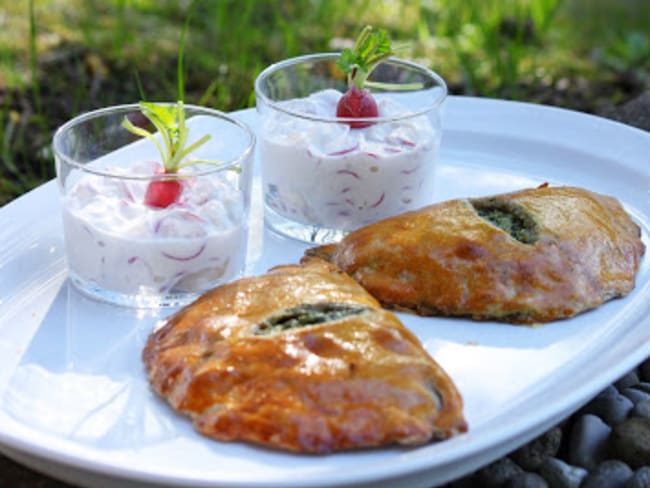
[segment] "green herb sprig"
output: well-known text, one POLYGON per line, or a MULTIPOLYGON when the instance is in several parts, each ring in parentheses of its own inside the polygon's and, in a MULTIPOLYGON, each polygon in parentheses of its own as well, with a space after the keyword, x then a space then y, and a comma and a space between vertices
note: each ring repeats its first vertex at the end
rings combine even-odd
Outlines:
POLYGON ((185 122, 185 110, 183 101, 178 101, 175 105, 144 102, 140 102, 139 106, 143 114, 156 128, 161 140, 160 142, 154 134, 143 128, 135 126, 126 116, 121 125, 134 134, 147 138, 155 144, 160 154, 165 173, 175 173, 182 168, 200 163, 223 164, 219 162, 199 159, 182 162, 186 157, 205 143, 210 139, 210 135, 206 134, 187 147, 189 130, 185 122))
POLYGON ((355 85, 359 90, 363 89, 365 81, 377 65, 383 60, 395 54, 391 41, 386 31, 382 29, 376 29, 368 25, 360 33, 352 49, 346 48, 343 50, 337 62, 338 67, 347 75, 348 87, 355 85))

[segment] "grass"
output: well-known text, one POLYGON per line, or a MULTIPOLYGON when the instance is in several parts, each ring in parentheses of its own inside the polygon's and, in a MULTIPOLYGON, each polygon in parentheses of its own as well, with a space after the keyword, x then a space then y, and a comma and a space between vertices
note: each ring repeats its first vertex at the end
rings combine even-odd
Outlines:
POLYGON ((227 111, 254 106, 253 80, 266 65, 287 57, 313 52, 339 50, 368 22, 386 28, 394 39, 410 46, 400 55, 435 69, 448 81, 452 92, 555 104, 596 113, 601 105, 623 102, 649 86, 650 56, 650 3, 645 0, 425 0, 416 1, 380 0, 198 0, 190 3, 173 0, 105 0, 99 3, 82 0, 32 0, 4 3, 0 19, 0 177, 0 205, 54 176, 50 142, 54 128, 81 111, 144 99, 170 101, 177 97, 178 48, 188 11, 192 8, 184 53, 186 101, 227 111))

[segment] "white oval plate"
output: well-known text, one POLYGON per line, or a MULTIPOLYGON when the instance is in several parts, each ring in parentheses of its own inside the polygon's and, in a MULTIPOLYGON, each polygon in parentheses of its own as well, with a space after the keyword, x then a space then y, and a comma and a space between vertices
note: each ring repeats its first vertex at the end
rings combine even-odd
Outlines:
MULTIPOLYGON (((507 453, 555 424, 606 386, 650 355, 650 259, 644 257, 633 293, 572 319, 532 328, 503 324, 399 315, 418 336, 430 353, 451 375, 464 397, 469 433, 447 441, 411 449, 391 448, 318 456, 293 455, 239 443, 219 443, 196 435, 187 419, 179 416, 149 390, 139 353, 155 322, 170 312, 128 310, 96 303, 79 295, 67 282, 56 184, 51 181, 0 209, 0 450, 21 462, 65 481, 87 486, 251 486, 255 487, 378 486, 432 486, 462 475, 507 453)), ((479 196, 547 183, 576 185, 618 197, 641 227, 646 247, 650 230, 650 134, 614 122, 561 109, 475 98, 450 97, 446 103, 445 126, 435 201, 460 196, 479 196)), ((275 264, 298 262, 306 246, 263 231, 259 179, 249 257, 249 274, 261 273, 275 264)), ((254 127, 257 123, 255 111, 247 110, 237 115, 254 127)))

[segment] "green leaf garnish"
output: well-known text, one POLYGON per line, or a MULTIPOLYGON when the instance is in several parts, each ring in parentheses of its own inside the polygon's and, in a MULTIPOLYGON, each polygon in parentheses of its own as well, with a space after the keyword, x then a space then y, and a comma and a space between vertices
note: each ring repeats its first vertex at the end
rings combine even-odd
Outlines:
POLYGON ((143 114, 155 127, 160 137, 158 138, 152 133, 145 129, 135 126, 125 117, 121 125, 134 134, 147 138, 154 143, 160 154, 162 164, 166 173, 175 173, 182 168, 201 163, 220 165, 224 163, 216 161, 197 159, 184 161, 186 157, 210 139, 210 135, 206 134, 188 146, 187 141, 189 132, 185 122, 185 111, 183 102, 179 101, 174 105, 140 102, 139 106, 143 114))
POLYGON ((368 25, 362 31, 359 35, 353 48, 345 48, 336 63, 342 71, 347 74, 348 86, 356 85, 357 88, 362 89, 366 80, 376 66, 383 60, 395 54, 391 45, 391 41, 384 29, 376 29, 368 25))

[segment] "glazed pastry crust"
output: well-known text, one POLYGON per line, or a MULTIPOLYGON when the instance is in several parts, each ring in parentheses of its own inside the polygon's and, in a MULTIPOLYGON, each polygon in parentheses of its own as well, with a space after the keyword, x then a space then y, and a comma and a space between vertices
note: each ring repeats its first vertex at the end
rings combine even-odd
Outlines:
POLYGON ((572 187, 542 187, 479 199, 459 199, 447 201, 366 226, 346 236, 340 243, 311 249, 306 254, 327 259, 351 275, 385 306, 426 315, 467 316, 478 320, 492 319, 516 323, 545 322, 568 317, 597 306, 612 298, 623 296, 632 290, 644 249, 639 229, 615 198, 572 187), (475 207, 491 201, 521 209, 534 221, 537 238, 534 243, 525 244, 479 215, 475 207))
POLYGON ((214 289, 174 315, 149 337, 143 352, 143 359, 152 388, 176 409, 192 418, 196 429, 205 435, 224 441, 241 440, 296 452, 319 453, 392 444, 412 445, 449 437, 468 428, 462 413, 462 399, 450 378, 427 353, 414 335, 400 323, 396 316, 385 310, 353 280, 334 266, 319 259, 309 259, 302 265, 280 266, 261 276, 243 279, 214 289), (260 326, 280 311, 306 304, 336 303, 362 307, 362 312, 331 321, 268 334, 256 334, 260 326))

